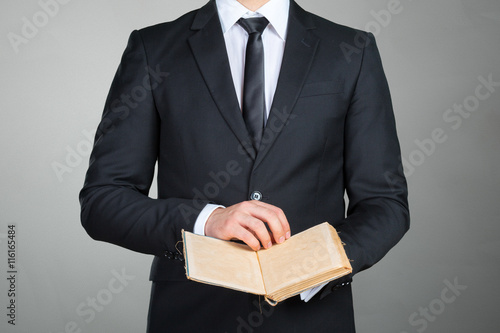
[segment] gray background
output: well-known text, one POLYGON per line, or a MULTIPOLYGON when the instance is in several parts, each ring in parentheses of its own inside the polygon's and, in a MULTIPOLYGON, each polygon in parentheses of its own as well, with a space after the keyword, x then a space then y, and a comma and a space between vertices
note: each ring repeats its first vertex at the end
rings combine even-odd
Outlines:
MULTIPOLYGON (((497 305, 499 297, 500 221, 499 185, 500 181, 500 86, 476 105, 474 96, 483 76, 500 83, 500 0, 402 0, 393 8, 397 2, 385 0, 356 1, 302 0, 300 4, 306 9, 339 23, 375 32, 393 96, 397 123, 409 183, 412 227, 400 244, 376 266, 356 276, 354 294, 358 332, 498 332, 500 321, 497 305), (472 111, 460 116, 447 110, 466 102, 472 111), (449 282, 468 287, 455 293, 446 289, 449 282), (429 144, 433 131, 442 129, 439 143, 429 144), (376 15, 389 8, 394 9, 390 19, 376 15), (428 317, 418 313, 428 308, 428 317), (423 149, 417 142, 427 142, 423 149)), ((88 161, 90 143, 88 133, 93 134, 98 123, 107 92, 130 33, 133 29, 173 19, 187 11, 203 5, 206 1, 73 0, 63 4, 44 23, 41 4, 34 0, 2 0, 0 7, 0 97, 1 179, 0 196, 0 332, 143 332, 146 323, 150 284, 148 276, 151 257, 91 240, 80 225, 77 194, 82 185, 88 161), (16 224, 18 233, 18 275, 17 326, 7 325, 6 236, 8 224, 16 224), (41 27, 16 50, 8 40, 9 33, 22 35, 23 17, 32 22, 34 15, 41 27), (106 304, 91 317, 87 301, 98 297, 106 304), (114 272, 126 272, 130 280, 121 284, 114 279, 114 272), (57 175, 53 166, 65 166, 65 173, 57 175)), ((483 87, 478 91, 484 95, 489 91, 483 87)))

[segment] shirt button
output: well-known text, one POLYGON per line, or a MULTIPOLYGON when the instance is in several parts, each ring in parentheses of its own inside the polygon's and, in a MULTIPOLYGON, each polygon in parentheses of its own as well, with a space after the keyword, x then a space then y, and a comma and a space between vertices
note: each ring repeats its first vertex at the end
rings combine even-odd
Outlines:
POLYGON ((250 196, 250 199, 253 200, 261 201, 263 196, 262 197, 262 193, 258 191, 254 191, 250 196))

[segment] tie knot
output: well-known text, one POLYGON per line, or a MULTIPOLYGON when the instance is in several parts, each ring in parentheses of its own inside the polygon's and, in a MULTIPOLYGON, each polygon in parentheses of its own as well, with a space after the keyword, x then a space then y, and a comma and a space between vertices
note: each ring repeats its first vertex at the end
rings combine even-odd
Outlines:
POLYGON ((249 35, 255 33, 257 33, 262 34, 265 29, 269 23, 269 21, 264 17, 260 17, 258 18, 250 18, 246 19, 240 18, 237 23, 244 29, 246 30, 249 35))

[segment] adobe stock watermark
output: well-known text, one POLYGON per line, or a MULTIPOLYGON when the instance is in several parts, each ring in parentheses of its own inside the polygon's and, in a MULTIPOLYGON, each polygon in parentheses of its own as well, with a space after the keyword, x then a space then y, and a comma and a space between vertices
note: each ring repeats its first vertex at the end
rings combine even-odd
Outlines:
POLYGON ((264 323, 265 319, 270 317, 274 313, 275 308, 266 302, 259 302, 255 299, 252 304, 255 308, 255 310, 249 313, 246 318, 239 316, 236 320, 238 325, 236 329, 236 333, 252 333, 264 323))
MULTIPOLYGON (((325 244, 318 244, 314 249, 308 250, 310 255, 294 263, 287 271, 283 272, 282 280, 286 281, 290 281, 290 284, 294 284, 305 278, 309 277, 311 272, 315 272, 325 263, 331 262, 331 253, 337 253, 336 245, 332 243, 325 244)), ((266 302, 257 302, 256 299, 253 303, 255 310, 249 313, 247 317, 248 318, 238 317, 237 320, 238 325, 237 330, 238 333, 252 333, 263 324, 265 320, 273 314, 275 308, 266 302)), ((330 288, 325 288, 320 296, 314 296, 322 299, 332 292, 330 288)))
MULTIPOLYGON (((111 271, 112 277, 105 288, 101 289, 93 296, 88 297, 78 305, 75 311, 84 324, 89 325, 95 320, 98 314, 104 312, 105 308, 111 304, 118 294, 122 293, 131 281, 135 280, 135 276, 127 274, 124 267, 119 273, 116 269, 111 271)), ((60 333, 82 333, 83 331, 84 325, 78 324, 77 321, 71 321, 66 323, 63 329, 60 333)))
MULTIPOLYGON (((372 33, 376 38, 382 31, 382 29, 387 28, 391 23, 394 16, 402 13, 405 7, 403 5, 400 0, 389 0, 386 5, 386 8, 376 11, 371 9, 370 14, 374 19, 365 24, 364 30, 372 33)), ((355 36, 352 43, 343 42, 339 45, 347 62, 347 63, 351 63, 353 54, 360 54, 364 48, 368 46, 370 42, 365 33, 360 31, 355 36)))
POLYGON ((28 44, 32 40, 39 34, 41 30, 48 25, 50 21, 60 13, 61 6, 68 4, 71 0, 39 0, 38 3, 40 9, 33 14, 30 18, 24 16, 20 19, 22 24, 19 33, 9 32, 7 36, 12 48, 16 54, 20 52, 20 46, 28 44))
MULTIPOLYGON (((402 163, 404 174, 408 177, 412 176, 418 167, 422 166, 438 149, 438 146, 449 140, 449 133, 456 131, 462 127, 464 120, 469 119, 473 114, 479 110, 481 103, 491 98, 500 86, 500 82, 493 79, 493 72, 485 76, 479 76, 477 79, 479 82, 472 93, 464 98, 461 103, 456 103, 451 107, 445 110, 442 115, 442 119, 448 127, 447 129, 443 126, 437 127, 433 129, 427 138, 414 140, 416 148, 411 151, 406 158, 402 156, 402 163)), ((392 186, 404 180, 400 174, 394 174, 386 171, 385 176, 386 181, 392 186)))
POLYGON ((64 161, 55 161, 51 162, 51 166, 59 182, 64 182, 64 174, 70 174, 83 163, 84 159, 89 157, 91 153, 93 145, 94 137, 94 132, 86 130, 82 130, 80 135, 84 137, 74 146, 67 145, 65 149, 65 154, 64 161))
MULTIPOLYGON (((129 117, 132 110, 140 108, 140 103, 144 101, 152 91, 156 89, 170 74, 167 72, 162 72, 158 64, 155 69, 148 66, 145 69, 145 74, 140 84, 133 87, 129 93, 123 93, 109 104, 110 110, 102 119, 97 130, 98 136, 113 131, 118 121, 122 121, 129 117)), ((51 166, 59 182, 63 182, 65 174, 70 174, 84 162, 90 156, 92 149, 94 140, 95 132, 86 130, 82 130, 81 135, 84 137, 74 146, 66 145, 64 160, 51 162, 51 166)))
MULTIPOLYGON (((259 150, 262 151, 266 149, 270 144, 272 144, 284 127, 288 126, 291 121, 296 119, 298 116, 291 113, 287 106, 285 106, 282 111, 277 108, 272 108, 261 140, 259 150)), ((251 141, 246 141, 238 146, 238 153, 242 155, 248 156, 248 150, 252 150, 253 149, 251 141)), ((249 157, 247 157, 247 162, 251 163, 253 160, 249 157)))
MULTIPOLYGON (((422 306, 416 311, 410 314, 408 321, 410 325, 416 332, 421 333, 425 332, 429 326, 429 324, 435 322, 439 316, 443 314, 447 308, 457 300, 468 287, 465 285, 460 285, 456 276, 452 282, 446 279, 443 282, 445 286, 441 291, 440 295, 429 302, 428 306, 422 306)), ((407 331, 402 331, 399 333, 410 333, 407 331)))
POLYGON ((212 202, 220 193, 223 190, 230 184, 232 178, 239 175, 243 172, 243 169, 238 161, 234 160, 231 160, 226 163, 225 169, 217 172, 212 171, 207 174, 212 179, 201 188, 192 188, 193 193, 192 206, 183 203, 178 206, 178 208, 184 219, 187 222, 191 221, 191 216, 198 216, 200 210, 204 208, 208 202, 212 202))
MULTIPOLYGON (((193 197, 191 206, 187 204, 183 203, 178 206, 179 210, 185 221, 189 223, 193 216, 198 216, 200 210, 204 208, 206 204, 213 201, 230 183, 233 178, 240 175, 244 170, 240 162, 234 159, 227 162, 224 169, 216 172, 212 171, 207 174, 211 180, 201 187, 196 187, 192 189, 193 197)), ((276 108, 273 109, 266 125, 260 145, 260 150, 265 149, 267 145, 271 144, 282 129, 289 124, 290 121, 298 117, 287 112, 286 106, 282 112, 276 108)), ((248 154, 248 150, 253 150, 252 143, 248 141, 237 146, 237 153, 247 157, 246 161, 253 164, 254 160, 248 154)))
MULTIPOLYGON (((297 283, 306 278, 310 276, 311 272, 315 272, 322 266, 322 262, 328 264, 331 260, 331 255, 338 252, 335 243, 328 243, 325 245, 320 243, 311 251, 309 255, 305 257, 300 261, 295 262, 287 271, 283 272, 283 281, 290 281, 291 285, 297 283)), ((304 251, 309 251, 308 249, 304 249, 304 251)))

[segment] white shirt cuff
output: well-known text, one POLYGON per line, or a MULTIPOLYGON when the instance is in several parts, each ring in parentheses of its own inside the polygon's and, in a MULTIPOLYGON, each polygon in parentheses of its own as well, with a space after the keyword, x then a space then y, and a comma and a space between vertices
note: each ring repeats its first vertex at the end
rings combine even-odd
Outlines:
POLYGON ((301 300, 304 300, 302 301, 307 302, 315 295, 325 286, 329 283, 327 282, 323 284, 316 287, 314 287, 305 291, 300 294, 301 300))
POLYGON ((205 236, 205 226, 208 219, 214 210, 218 208, 225 208, 224 206, 211 204, 207 204, 200 213, 197 218, 194 225, 193 232, 194 233, 196 234, 205 236))

